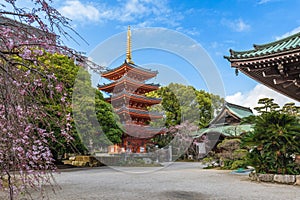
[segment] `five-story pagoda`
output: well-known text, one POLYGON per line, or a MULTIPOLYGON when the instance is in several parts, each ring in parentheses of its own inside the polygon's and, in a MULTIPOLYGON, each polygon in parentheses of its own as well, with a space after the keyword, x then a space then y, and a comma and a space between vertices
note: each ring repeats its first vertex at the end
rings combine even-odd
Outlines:
POLYGON ((146 81, 156 76, 158 72, 142 68, 134 64, 134 63, 131 59, 131 34, 130 27, 128 27, 127 38, 127 49, 125 62, 120 66, 111 70, 104 72, 101 76, 112 81, 112 83, 100 85, 98 89, 110 94, 110 97, 106 99, 114 107, 115 111, 119 116, 124 129, 124 132, 121 146, 124 147, 127 152, 142 153, 146 152, 146 146, 150 139, 156 135, 163 133, 162 129, 153 128, 149 126, 150 119, 157 119, 162 118, 162 114, 150 112, 146 109, 150 106, 160 103, 161 99, 157 98, 150 98, 145 96, 145 93, 157 90, 160 86, 157 84, 147 84, 146 81))

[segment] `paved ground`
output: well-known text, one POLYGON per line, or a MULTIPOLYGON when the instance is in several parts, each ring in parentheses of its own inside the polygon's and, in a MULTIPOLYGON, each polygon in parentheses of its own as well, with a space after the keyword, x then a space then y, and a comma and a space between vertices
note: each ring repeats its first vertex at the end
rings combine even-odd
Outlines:
POLYGON ((55 195, 49 190, 49 199, 54 200, 125 200, 146 200, 150 199, 167 200, 176 200, 180 199, 189 200, 214 199, 217 200, 226 199, 242 200, 240 199, 255 200, 263 199, 266 200, 300 199, 300 186, 260 183, 252 182, 248 180, 247 176, 235 175, 229 174, 229 171, 213 170, 202 170, 199 163, 182 163, 178 162, 168 167, 162 168, 113 168, 104 167, 91 169, 67 170, 56 176, 56 180, 62 188, 55 195))

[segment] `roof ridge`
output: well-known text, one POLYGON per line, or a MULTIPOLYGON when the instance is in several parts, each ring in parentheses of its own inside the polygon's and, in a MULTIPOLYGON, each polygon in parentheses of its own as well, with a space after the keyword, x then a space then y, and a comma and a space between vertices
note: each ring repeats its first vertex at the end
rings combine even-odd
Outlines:
POLYGON ((242 109, 248 111, 252 112, 251 108, 249 107, 247 107, 235 104, 231 103, 230 103, 226 101, 225 106, 229 105, 230 106, 242 109))
MULTIPOLYGON (((235 56, 241 54, 239 55, 255 52, 261 50, 265 48, 271 47, 279 44, 283 44, 284 42, 288 42, 294 40, 298 37, 300 38, 300 32, 299 32, 297 33, 296 33, 287 37, 272 42, 259 45, 260 44, 253 44, 254 49, 247 50, 243 51, 236 51, 232 49, 229 50, 231 56, 235 56)), ((224 58, 228 59, 232 58, 229 56, 224 56, 224 58)))
POLYGON ((253 44, 253 46, 255 49, 256 50, 257 50, 268 47, 276 45, 281 43, 286 42, 290 40, 297 38, 295 37, 300 37, 300 32, 299 32, 297 33, 296 33, 281 39, 268 43, 260 44, 262 45, 257 44, 253 44))
POLYGON ((236 51, 232 49, 229 49, 231 56, 235 54, 240 54, 249 53, 255 51, 255 49, 248 50, 242 51, 236 51))
POLYGON ((125 59, 124 64, 123 62, 120 66, 110 69, 106 68, 108 69, 102 74, 106 74, 113 71, 121 68, 122 67, 124 66, 122 65, 126 65, 126 64, 131 67, 142 71, 154 74, 158 74, 158 72, 159 71, 155 70, 144 68, 135 64, 130 63, 126 62, 126 61, 125 59))

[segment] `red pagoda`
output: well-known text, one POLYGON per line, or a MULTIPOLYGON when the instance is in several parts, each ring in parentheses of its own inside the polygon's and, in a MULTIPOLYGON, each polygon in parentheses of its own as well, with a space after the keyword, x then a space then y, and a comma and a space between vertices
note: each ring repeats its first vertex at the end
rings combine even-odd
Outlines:
POLYGON ((112 83, 100 85, 98 89, 110 94, 110 97, 105 100, 111 103, 114 108, 116 113, 119 115, 121 123, 123 124, 124 132, 121 145, 127 152, 140 153, 146 153, 146 146, 151 138, 158 134, 164 133, 162 129, 152 128, 148 123, 153 119, 157 119, 162 118, 162 114, 150 112, 146 109, 150 106, 160 103, 161 99, 157 98, 150 98, 145 96, 145 93, 157 90, 160 86, 157 84, 147 84, 146 81, 156 76, 158 72, 142 68, 134 64, 134 63, 131 59, 131 34, 130 27, 128 27, 127 38, 127 49, 125 62, 120 66, 111 70, 104 72, 101 76, 112 81, 112 83))

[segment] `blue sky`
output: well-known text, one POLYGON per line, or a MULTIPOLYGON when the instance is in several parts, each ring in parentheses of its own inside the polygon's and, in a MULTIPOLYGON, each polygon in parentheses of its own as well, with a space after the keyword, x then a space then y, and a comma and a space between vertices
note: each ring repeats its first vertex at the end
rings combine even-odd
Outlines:
MULTIPOLYGON (((161 27, 182 33, 201 45, 215 64, 222 78, 224 85, 226 99, 230 102, 252 107, 256 104, 257 99, 267 96, 272 97, 280 104, 290 101, 281 95, 268 89, 240 73, 236 76, 228 61, 223 58, 224 55, 229 55, 229 49, 240 50, 245 50, 252 49, 252 44, 260 44, 267 43, 300 31, 300 17, 299 13, 300 1, 282 0, 228 0, 224 1, 196 0, 183 1, 175 0, 108 0, 104 1, 98 0, 73 0, 61 1, 55 0, 54 5, 64 15, 72 19, 72 25, 77 32, 86 39, 89 45, 82 42, 80 46, 67 41, 66 44, 80 51, 86 52, 88 56, 94 51, 97 46, 117 34, 124 33, 129 25, 131 25, 133 37, 132 45, 135 45, 134 35, 135 31, 141 28, 154 27, 161 27)), ((160 56, 150 50, 149 51, 133 52, 133 59, 137 64, 154 63, 170 67, 174 66, 175 70, 178 74, 188 73, 184 77, 187 81, 187 83, 193 85, 199 89, 206 89, 194 76, 193 72, 189 73, 186 69, 188 64, 181 60, 168 59, 168 55, 162 55, 159 61, 150 59, 160 56)), ((126 58, 121 55, 111 63, 98 63, 110 65, 108 67, 118 66, 126 58)), ((125 41, 115 48, 124 49, 125 55, 125 41)))

